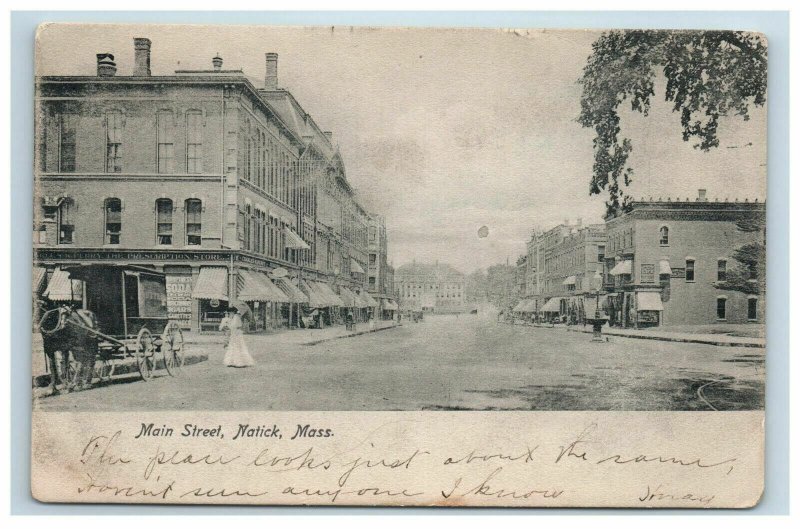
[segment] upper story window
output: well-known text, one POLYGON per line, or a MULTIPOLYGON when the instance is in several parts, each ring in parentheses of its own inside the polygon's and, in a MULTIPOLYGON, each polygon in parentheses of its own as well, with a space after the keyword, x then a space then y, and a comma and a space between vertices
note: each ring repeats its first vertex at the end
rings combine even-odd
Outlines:
POLYGON ((77 115, 67 113, 60 115, 59 144, 59 172, 75 172, 76 148, 76 127, 77 115))
POLYGON ((201 245, 201 240, 202 224, 201 220, 202 210, 202 202, 198 199, 189 199, 185 201, 186 219, 186 245, 201 245))
POLYGON ((687 258, 685 262, 685 278, 687 282, 695 282, 695 260, 687 258))
POLYGON ((110 111, 106 113, 106 133, 107 137, 106 152, 106 172, 115 173, 122 172, 122 161, 121 156, 122 152, 123 132, 123 114, 119 111, 110 111))
POLYGON ((157 149, 158 173, 165 174, 170 174, 174 172, 174 116, 172 111, 166 110, 162 110, 157 113, 157 149))
POLYGON ((603 263, 605 259, 605 246, 603 245, 598 245, 597 250, 598 254, 597 255, 597 260, 599 263, 603 263))
POLYGON ((198 110, 191 110, 186 113, 187 135, 187 173, 199 174, 203 172, 203 152, 202 129, 202 113, 198 110))
POLYGON ((717 281, 723 282, 727 280, 727 260, 718 260, 717 281))
POLYGON ((156 201, 157 244, 162 245, 171 245, 173 238, 173 204, 172 200, 165 198, 161 198, 156 201))
POLYGON ((75 204, 72 198, 65 198, 63 200, 58 208, 57 216, 58 236, 58 244, 72 244, 74 241, 74 217, 75 204))
POLYGON ((660 228, 659 237, 659 243, 661 246, 665 246, 669 245, 669 229, 667 226, 663 226, 660 228))
POLYGON ((758 299, 754 297, 750 297, 748 300, 748 320, 757 320, 758 316, 758 299))
POLYGON ((107 198, 104 205, 105 215, 105 244, 120 244, 121 236, 121 221, 122 203, 119 198, 107 198))

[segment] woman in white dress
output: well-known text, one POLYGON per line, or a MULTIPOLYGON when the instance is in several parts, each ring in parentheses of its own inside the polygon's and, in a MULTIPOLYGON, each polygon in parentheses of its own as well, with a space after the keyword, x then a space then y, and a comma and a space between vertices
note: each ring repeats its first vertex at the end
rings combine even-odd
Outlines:
POLYGON ((253 366, 255 363, 248 350, 242 330, 243 325, 242 320, 235 307, 230 307, 220 324, 220 330, 229 332, 229 337, 223 361, 226 366, 233 367, 246 367, 253 366))

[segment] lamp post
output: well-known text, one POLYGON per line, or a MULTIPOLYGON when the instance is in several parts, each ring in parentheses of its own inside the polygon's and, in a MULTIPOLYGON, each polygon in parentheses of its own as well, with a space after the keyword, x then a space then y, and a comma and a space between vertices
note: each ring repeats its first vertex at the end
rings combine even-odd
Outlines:
POLYGON ((601 289, 602 291, 603 280, 602 275, 597 270, 592 278, 591 287, 595 291, 596 301, 596 308, 594 317, 589 320, 592 325, 593 333, 592 341, 602 342, 602 326, 605 322, 605 317, 601 315, 599 308, 599 300, 601 289))

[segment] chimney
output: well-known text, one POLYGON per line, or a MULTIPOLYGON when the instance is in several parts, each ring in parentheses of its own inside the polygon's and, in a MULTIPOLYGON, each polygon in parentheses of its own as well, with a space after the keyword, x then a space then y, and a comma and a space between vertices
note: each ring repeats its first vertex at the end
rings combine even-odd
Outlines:
POLYGON ((134 38, 134 49, 135 53, 134 60, 134 65, 133 76, 142 76, 142 77, 151 75, 150 66, 150 57, 151 41, 147 38, 134 38))
POLYGON ((706 195, 707 191, 706 189, 698 189, 698 200, 703 202, 707 201, 706 195))
POLYGON ((212 58, 212 62, 213 68, 216 71, 220 71, 222 67, 223 63, 223 59, 217 54, 216 56, 212 58))
POLYGON ((328 141, 332 143, 332 137, 333 133, 330 131, 324 131, 323 133, 327 139, 328 141))
POLYGON ((114 55, 110 53, 100 53, 96 54, 97 60, 97 76, 104 77, 110 77, 115 75, 116 71, 116 64, 114 61, 114 55))
POLYGON ((265 54, 266 62, 265 89, 270 90, 276 90, 278 87, 278 75, 277 70, 278 54, 271 52, 265 54))

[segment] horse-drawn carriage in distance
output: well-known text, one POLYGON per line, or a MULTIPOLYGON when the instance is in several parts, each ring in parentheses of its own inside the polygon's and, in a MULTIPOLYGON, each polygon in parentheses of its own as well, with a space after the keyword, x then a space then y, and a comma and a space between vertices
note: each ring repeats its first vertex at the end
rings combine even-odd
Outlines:
POLYGON ((152 379, 160 359, 169 376, 179 375, 184 364, 183 333, 177 322, 169 320, 167 306, 166 275, 148 268, 132 265, 88 264, 84 265, 63 266, 53 274, 67 275, 70 288, 77 284, 81 290, 82 309, 63 304, 46 311, 42 316, 39 324, 51 373, 51 387, 55 390, 56 379, 60 378, 90 385, 95 373, 102 380, 111 378, 118 362, 133 358, 143 381, 152 379), (62 362, 57 362, 54 355, 57 351, 61 352, 62 362))

